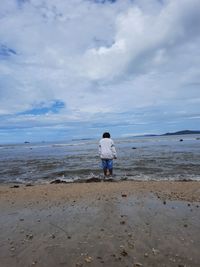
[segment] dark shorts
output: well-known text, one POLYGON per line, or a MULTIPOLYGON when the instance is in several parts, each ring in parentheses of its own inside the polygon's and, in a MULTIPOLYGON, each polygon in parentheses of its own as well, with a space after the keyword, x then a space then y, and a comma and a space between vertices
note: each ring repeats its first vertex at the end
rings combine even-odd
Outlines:
POLYGON ((109 170, 113 168, 113 160, 111 159, 102 159, 102 165, 103 169, 109 169, 109 170))

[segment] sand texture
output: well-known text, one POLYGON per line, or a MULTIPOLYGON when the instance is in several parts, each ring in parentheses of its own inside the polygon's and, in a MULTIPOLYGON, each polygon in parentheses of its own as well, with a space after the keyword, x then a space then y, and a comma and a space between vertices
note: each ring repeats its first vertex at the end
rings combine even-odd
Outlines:
POLYGON ((0 267, 27 267, 31 266, 48 267, 63 266, 67 267, 106 266, 111 267, 162 266, 191 267, 200 266, 200 182, 110 182, 71 184, 59 184, 27 186, 21 185, 18 189, 11 186, 0 185, 0 267))

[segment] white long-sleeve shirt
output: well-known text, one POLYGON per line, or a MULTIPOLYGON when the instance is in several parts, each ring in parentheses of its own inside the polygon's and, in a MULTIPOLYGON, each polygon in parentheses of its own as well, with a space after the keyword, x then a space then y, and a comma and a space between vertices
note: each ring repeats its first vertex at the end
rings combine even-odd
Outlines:
POLYGON ((112 159, 116 157, 117 157, 117 155, 113 140, 110 138, 102 138, 99 142, 99 154, 102 160, 103 159, 112 159))

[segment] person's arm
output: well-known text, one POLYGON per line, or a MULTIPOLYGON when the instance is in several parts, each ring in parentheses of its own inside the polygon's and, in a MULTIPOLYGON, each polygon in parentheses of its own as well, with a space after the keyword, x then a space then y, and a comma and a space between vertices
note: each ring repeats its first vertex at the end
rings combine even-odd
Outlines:
POLYGON ((114 143, 112 140, 111 149, 113 156, 113 158, 116 159, 117 158, 117 154, 114 143))
POLYGON ((99 148, 98 146, 99 156, 101 156, 101 145, 99 141, 99 148))

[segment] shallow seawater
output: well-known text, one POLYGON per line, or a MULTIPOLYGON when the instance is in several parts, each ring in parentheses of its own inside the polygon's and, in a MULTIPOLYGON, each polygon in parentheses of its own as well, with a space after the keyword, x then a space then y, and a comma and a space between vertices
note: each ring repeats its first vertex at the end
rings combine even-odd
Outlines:
MULTIPOLYGON (((94 177, 102 177, 101 163, 98 154, 98 140, 78 140, 55 143, 44 143, 5 145, 0 145, 0 183, 43 183, 51 181, 55 179, 62 179, 66 181, 72 182, 78 179, 86 179, 94 177)), ((186 135, 182 136, 140 137, 131 138, 114 139, 118 155, 118 159, 114 161, 114 179, 118 180, 122 179, 135 180, 200 180, 200 144, 199 135, 186 135)))

